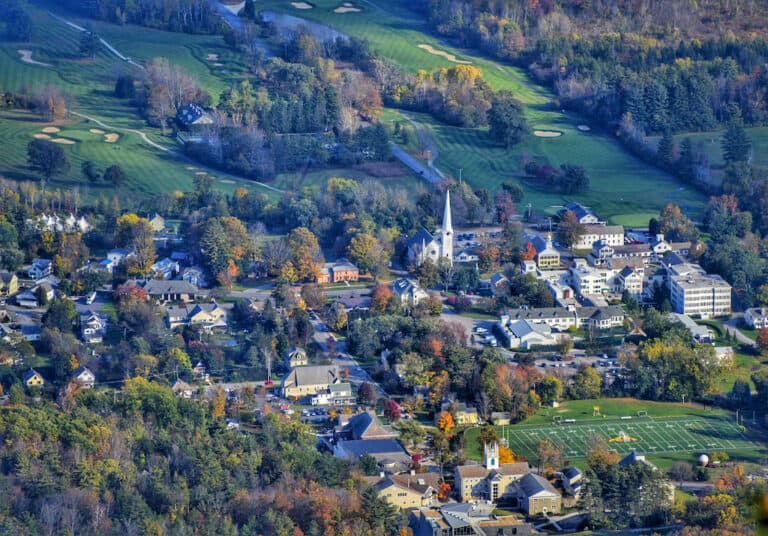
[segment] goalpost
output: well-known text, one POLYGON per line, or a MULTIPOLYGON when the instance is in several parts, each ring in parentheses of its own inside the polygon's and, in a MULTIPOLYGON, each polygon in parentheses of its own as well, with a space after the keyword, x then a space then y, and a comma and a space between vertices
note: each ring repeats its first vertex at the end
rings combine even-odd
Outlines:
POLYGON ((637 412, 637 416, 640 417, 648 417, 648 414, 646 410, 638 410, 637 412))
POLYGON ((562 424, 562 416, 558 415, 554 416, 553 417, 553 423, 556 425, 562 424))

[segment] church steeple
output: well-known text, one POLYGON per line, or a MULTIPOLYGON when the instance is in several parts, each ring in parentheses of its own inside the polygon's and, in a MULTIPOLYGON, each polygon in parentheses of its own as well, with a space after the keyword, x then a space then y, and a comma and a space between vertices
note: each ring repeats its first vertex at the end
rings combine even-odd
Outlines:
POLYGON ((453 233, 450 200, 450 191, 446 189, 446 196, 441 234, 441 257, 445 257, 450 260, 451 264, 453 261, 453 233))

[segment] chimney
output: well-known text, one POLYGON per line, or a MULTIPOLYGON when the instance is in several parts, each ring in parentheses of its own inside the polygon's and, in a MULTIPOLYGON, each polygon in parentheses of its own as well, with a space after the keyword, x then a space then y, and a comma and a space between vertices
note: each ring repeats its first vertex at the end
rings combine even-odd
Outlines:
POLYGON ((415 474, 416 474, 414 469, 411 469, 410 472, 410 476, 415 476, 415 474))
POLYGON ((385 476, 385 475, 384 471, 380 471, 379 473, 379 477, 383 479, 385 476))

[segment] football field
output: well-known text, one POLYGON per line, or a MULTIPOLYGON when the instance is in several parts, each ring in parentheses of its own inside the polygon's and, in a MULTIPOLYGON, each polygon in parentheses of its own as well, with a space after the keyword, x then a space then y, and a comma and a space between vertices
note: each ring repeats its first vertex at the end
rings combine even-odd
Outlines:
POLYGON ((584 458, 591 439, 594 435, 602 436, 611 447, 623 455, 633 452, 643 453, 649 456, 680 453, 703 453, 741 451, 762 448, 759 444, 749 438, 743 429, 734 422, 721 418, 680 417, 672 418, 633 417, 621 419, 593 419, 557 424, 522 426, 504 426, 498 428, 500 438, 506 440, 512 451, 535 458, 539 440, 548 439, 569 458, 584 458))

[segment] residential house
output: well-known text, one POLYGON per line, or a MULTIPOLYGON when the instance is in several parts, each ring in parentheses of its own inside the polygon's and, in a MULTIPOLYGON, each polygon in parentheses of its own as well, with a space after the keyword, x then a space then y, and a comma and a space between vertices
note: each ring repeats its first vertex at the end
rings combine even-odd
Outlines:
POLYGON ((95 385, 95 381, 96 379, 94 374, 91 370, 86 367, 81 365, 73 371, 71 377, 71 381, 75 383, 84 389, 92 389, 95 385))
POLYGON ((336 367, 327 365, 319 365, 315 366, 302 366, 296 367, 286 374, 282 381, 281 390, 284 397, 289 398, 299 398, 304 396, 313 395, 327 391, 329 386, 340 381, 336 367))
POLYGON ((510 425, 511 421, 511 417, 510 412, 492 412, 490 419, 493 425, 498 426, 506 426, 510 425))
POLYGON ((526 319, 511 321, 507 321, 502 316, 502 321, 498 324, 501 337, 500 338, 503 346, 511 349, 519 348, 526 349, 530 349, 537 346, 551 346, 556 345, 558 341, 557 336, 549 325, 544 323, 536 323, 526 319))
POLYGON ((554 487, 550 482, 541 476, 533 473, 528 473, 515 483, 518 507, 528 515, 559 513, 562 505, 562 496, 554 487))
POLYGON ((192 397, 195 391, 194 387, 188 383, 180 379, 176 379, 172 385, 171 389, 174 394, 179 397, 188 399, 192 397))
POLYGON ((584 226, 584 232, 573 245, 573 249, 582 250, 589 249, 591 250, 595 242, 603 239, 608 246, 622 246, 624 243, 624 230, 623 226, 617 225, 612 226, 596 224, 588 224, 584 226))
POLYGON ((561 260, 560 257, 560 253, 553 247, 551 234, 547 234, 546 240, 538 236, 532 240, 532 244, 536 252, 536 264, 539 269, 554 269, 559 268, 561 260))
POLYGON ((166 322, 170 329, 175 329, 176 327, 189 325, 196 326, 201 326, 207 330, 215 328, 219 328, 223 329, 227 327, 228 317, 227 311, 215 302, 204 304, 188 304, 181 306, 166 306, 167 315, 166 322))
POLYGON ((455 488, 460 500, 465 502, 475 499, 489 500, 494 502, 515 497, 516 491, 512 484, 530 472, 528 464, 524 462, 519 462, 508 464, 499 464, 499 444, 486 444, 484 451, 485 457, 485 465, 463 465, 455 468, 455 488))
POLYGON ((205 275, 205 271, 201 268, 196 266, 192 266, 184 269, 182 273, 182 280, 187 282, 197 287, 201 288, 205 288, 208 286, 205 275))
POLYGON ((300 366, 305 366, 309 364, 309 363, 306 351, 302 348, 293 346, 286 350, 285 355, 285 364, 286 368, 291 369, 300 366))
POLYGON ((23 383, 27 388, 40 387, 44 386, 45 382, 44 378, 38 372, 31 368, 23 377, 23 383))
POLYGON ((208 375, 206 366, 199 360, 192 369, 193 376, 198 379, 205 379, 208 375))
POLYGON ((85 313, 80 315, 80 327, 82 340, 89 344, 98 344, 103 341, 103 337, 107 330, 107 317, 96 313, 92 310, 89 310, 85 313))
POLYGON ((561 331, 571 328, 591 327, 598 329, 604 329, 623 325, 625 314, 621 306, 614 306, 598 307, 592 306, 576 307, 572 305, 564 307, 516 309, 507 310, 505 314, 500 316, 500 320, 497 324, 498 329, 503 332, 508 324, 521 320, 526 320, 534 324, 544 324, 561 331))
POLYGON ((333 263, 327 263, 322 266, 319 274, 317 280, 319 284, 354 281, 358 281, 359 277, 359 270, 357 266, 353 264, 345 258, 341 258, 333 263))
POLYGON ((427 292, 419 286, 419 285, 416 281, 409 278, 402 278, 393 282, 392 287, 393 293, 398 296, 401 304, 404 308, 408 309, 416 307, 420 303, 426 300, 429 296, 427 292))
POLYGON ((476 408, 463 402, 455 402, 447 401, 442 404, 441 410, 451 412, 453 416, 455 424, 464 426, 477 424, 479 420, 479 415, 476 408))
POLYGON ((199 126, 212 124, 214 119, 200 106, 194 103, 190 103, 180 109, 176 115, 176 119, 180 125, 188 129, 199 126))
POLYGON ((335 383, 330 385, 327 391, 318 393, 310 398, 311 405, 316 406, 324 405, 341 406, 345 406, 354 405, 358 399, 353 394, 351 384, 346 382, 335 383))
POLYGON ((705 274, 693 272, 686 275, 675 275, 671 277, 670 292, 672 306, 674 311, 683 314, 707 318, 731 315, 731 287, 721 276, 714 274, 705 274))
POLYGON ((472 246, 468 246, 460 249, 456 252, 454 258, 454 262, 459 263, 475 263, 479 261, 479 255, 478 248, 472 246))
POLYGON ((52 261, 48 259, 43 259, 37 258, 33 260, 32 265, 27 272, 29 278, 36 280, 42 279, 51 275, 52 271, 52 261))
POLYGON ((134 250, 127 248, 115 248, 107 252, 107 259, 111 260, 114 264, 116 266, 123 263, 126 259, 137 256, 134 250))
POLYGON ((36 286, 31 289, 16 295, 15 299, 19 306, 27 308, 36 308, 42 306, 39 297, 44 295, 45 301, 43 302, 48 303, 53 299, 55 294, 53 289, 49 283, 43 283, 36 286))
POLYGON ((379 477, 372 485, 379 490, 379 496, 400 510, 434 506, 438 506, 439 477, 438 473, 426 473, 412 474, 408 473, 396 475, 388 474, 379 477))
POLYGON ((96 270, 103 270, 111 274, 113 273, 115 268, 116 268, 118 263, 111 259, 107 258, 100 261, 96 264, 96 270))
POLYGON ((578 222, 582 224, 596 224, 600 223, 599 218, 588 208, 577 202, 569 202, 564 208, 561 214, 567 211, 573 212, 576 216, 578 222))
POLYGON ((615 249, 604 240, 597 240, 592 246, 592 250, 587 257, 587 261, 593 266, 598 266, 596 267, 604 266, 615 256, 615 249))
POLYGON ((164 279, 172 279, 180 270, 179 263, 169 258, 165 258, 158 261, 150 267, 150 271, 154 277, 161 277, 164 279))
POLYGON ((615 272, 609 269, 598 269, 588 266, 583 259, 577 259, 569 269, 572 284, 577 293, 584 295, 596 295, 610 292, 613 288, 613 280, 615 272))
POLYGON ((4 270, 0 271, 0 296, 9 296, 13 295, 17 293, 19 289, 18 282, 18 278, 15 273, 4 270))
POLYGON ((497 273, 492 275, 490 281, 490 287, 491 295, 495 297, 500 296, 508 295, 510 291, 510 283, 508 279, 503 273, 497 273))
POLYGON ((759 330, 768 327, 768 308, 761 307, 759 308, 750 308, 745 311, 744 319, 747 325, 752 329, 759 330))
POLYGON ((191 302, 199 293, 198 288, 184 280, 164 280, 150 279, 145 282, 143 286, 149 297, 162 302, 191 302))
POLYGON ((583 474, 581 470, 574 466, 569 466, 554 475, 559 478, 562 484, 564 492, 572 496, 579 496, 583 482, 583 474))

